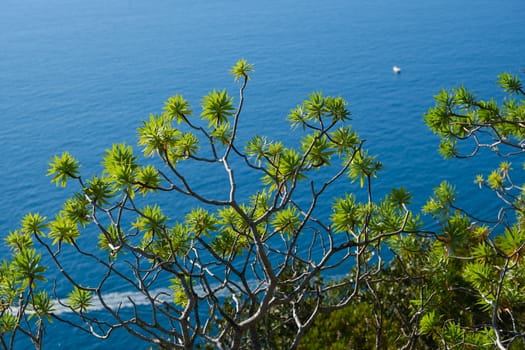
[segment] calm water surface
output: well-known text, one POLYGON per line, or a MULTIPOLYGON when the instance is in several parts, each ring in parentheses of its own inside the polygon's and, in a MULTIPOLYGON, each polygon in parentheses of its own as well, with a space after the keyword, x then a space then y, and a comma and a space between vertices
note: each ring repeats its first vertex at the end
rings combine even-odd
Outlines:
MULTIPOLYGON (((350 102, 354 127, 367 142, 367 147, 384 162, 385 170, 376 183, 378 196, 392 187, 404 186, 416 193, 414 207, 420 206, 441 180, 447 179, 461 187, 461 200, 464 205, 486 215, 491 213, 491 198, 477 190, 471 183, 486 161, 443 161, 435 151, 437 140, 425 127, 421 116, 433 103, 432 97, 443 87, 453 87, 463 84, 473 89, 480 97, 500 96, 495 81, 498 73, 504 71, 516 73, 524 66, 525 38, 522 31, 525 15, 525 4, 522 0, 406 1, 291 0, 243 1, 232 0, 206 1, 146 1, 4 0, 0 3, 0 138, 3 164, 0 173, 0 236, 16 228, 21 217, 28 211, 37 211, 51 218, 68 192, 55 189, 45 176, 48 161, 52 155, 68 150, 81 160, 86 175, 97 172, 105 148, 116 142, 136 143, 136 126, 151 113, 160 112, 164 99, 181 92, 198 111, 200 98, 213 88, 228 88, 232 96, 238 96, 227 70, 236 60, 243 57, 256 64, 256 72, 248 88, 242 131, 286 139, 290 132, 284 120, 286 114, 311 92, 322 90, 325 94, 342 95, 350 102), (392 65, 402 66, 402 75, 392 75, 392 65)), ((91 338, 51 327, 45 348, 98 348, 91 338)), ((135 340, 118 332, 115 338, 103 346, 123 349, 138 347, 135 340)), ((98 273, 89 266, 76 266, 72 261, 72 268, 98 273)), ((192 177, 203 177, 196 171, 192 177)))

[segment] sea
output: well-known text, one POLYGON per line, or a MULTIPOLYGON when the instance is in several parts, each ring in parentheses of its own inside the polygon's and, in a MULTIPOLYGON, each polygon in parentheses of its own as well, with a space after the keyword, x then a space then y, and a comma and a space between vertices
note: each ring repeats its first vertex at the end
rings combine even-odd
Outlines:
MULTIPOLYGON (((481 217, 492 219, 499 204, 493 195, 476 187, 473 182, 475 175, 489 173, 499 160, 488 153, 477 159, 443 160, 437 152, 438 139, 424 124, 423 115, 434 103, 433 97, 443 88, 468 87, 480 98, 503 100, 503 95, 496 82, 498 73, 509 72, 525 78, 521 71, 525 66, 525 2, 521 0, 367 0, 263 0, 259 1, 219 0, 159 0, 147 1, 125 0, 1 0, 0 8, 0 238, 17 228, 22 217, 29 212, 38 212, 51 219, 71 192, 52 185, 46 174, 51 157, 67 150, 82 162, 82 175, 88 177, 99 172, 104 151, 114 143, 136 144, 138 127, 149 115, 161 112, 164 101, 172 95, 183 94, 198 115, 201 97, 214 89, 227 89, 237 102, 238 86, 227 72, 237 60, 243 58, 254 64, 255 72, 247 87, 245 107, 241 120, 243 135, 263 135, 293 143, 293 136, 285 116, 312 92, 321 91, 326 95, 342 96, 348 101, 352 116, 351 125, 366 142, 365 147, 383 163, 384 169, 374 181, 374 197, 379 198, 394 187, 404 187, 415 195, 411 209, 418 210, 442 180, 447 180, 458 187, 458 202, 481 217), (394 64, 401 68, 401 74, 392 74, 394 64)), ((149 346, 120 330, 103 342, 55 322, 46 326, 44 349, 145 349, 149 346)), ((99 274, 98 267, 78 264, 73 257, 65 266, 77 273, 99 274)), ((213 174, 190 169, 188 175, 209 187, 215 186, 213 174)), ((123 299, 124 290, 111 297, 116 301, 123 299)), ((5 258, 10 252, 1 245, 0 256, 5 258)), ((20 341, 18 347, 30 349, 31 344, 20 341)), ((59 297, 65 297, 66 289, 58 286, 59 297)), ((357 186, 349 184, 345 191, 352 192, 357 186)), ((520 159, 516 159, 515 169, 521 169, 520 159)))

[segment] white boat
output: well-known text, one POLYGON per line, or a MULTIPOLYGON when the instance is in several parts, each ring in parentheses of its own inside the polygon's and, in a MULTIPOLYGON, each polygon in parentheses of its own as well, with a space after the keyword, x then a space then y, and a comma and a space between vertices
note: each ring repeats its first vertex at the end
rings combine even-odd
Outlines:
POLYGON ((394 74, 398 74, 401 73, 401 68, 399 66, 395 65, 394 65, 392 69, 392 70, 394 74))

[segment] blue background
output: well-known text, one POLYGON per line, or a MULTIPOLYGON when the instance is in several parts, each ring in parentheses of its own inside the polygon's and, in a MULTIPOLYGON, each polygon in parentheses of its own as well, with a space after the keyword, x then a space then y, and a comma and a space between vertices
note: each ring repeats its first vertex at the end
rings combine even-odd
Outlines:
MULTIPOLYGON (((367 142, 367 147, 384 163, 385 169, 375 183, 378 196, 395 187, 404 186, 415 194, 413 208, 417 209, 444 178, 460 187, 460 203, 489 218, 497 203, 491 195, 479 190, 472 182, 476 174, 489 171, 496 159, 443 161, 436 151, 438 141, 424 125, 422 116, 433 103, 433 97, 440 89, 466 85, 480 97, 502 97, 495 82, 498 73, 506 71, 516 74, 524 67, 525 39, 523 32, 525 4, 522 0, 454 0, 404 1, 292 0, 242 1, 232 0, 152 1, 3 0, 0 5, 0 236, 14 230, 25 213, 37 211, 51 218, 69 192, 54 188, 45 175, 50 157, 67 149, 82 162, 83 174, 90 175, 99 171, 104 150, 115 142, 136 143, 136 129, 149 114, 160 112, 164 101, 176 93, 183 93, 198 114, 200 98, 214 88, 226 88, 237 98, 237 88, 227 71, 241 57, 255 64, 256 71, 248 88, 242 131, 246 135, 256 132, 275 138, 287 138, 290 132, 284 117, 311 92, 321 90, 324 94, 340 95, 349 100, 353 126, 367 142), (403 67, 402 75, 392 75, 392 65, 403 67)), ((45 348, 80 346, 84 348, 99 348, 94 339, 50 326, 45 348)), ((135 348, 136 340, 118 332, 111 345, 114 349, 135 348)), ((70 268, 97 273, 93 267, 78 266, 72 260, 70 268)), ((196 171, 189 176, 200 179, 203 173, 196 171)), ((202 179, 213 186, 213 177, 202 179)), ((0 254, 8 253, 1 247, 0 254)))

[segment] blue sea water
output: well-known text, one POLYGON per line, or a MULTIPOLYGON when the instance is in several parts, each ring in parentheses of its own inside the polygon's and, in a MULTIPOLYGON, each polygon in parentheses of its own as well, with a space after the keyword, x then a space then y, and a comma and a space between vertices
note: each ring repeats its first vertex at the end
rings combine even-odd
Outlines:
MULTIPOLYGON (((236 87, 227 71, 237 59, 244 58, 255 64, 256 71, 247 90, 242 132, 264 134, 274 138, 287 138, 290 132, 285 120, 286 114, 314 90, 345 97, 350 103, 353 127, 367 140, 366 146, 384 163, 385 169, 375 184, 378 195, 393 187, 404 186, 415 194, 414 209, 420 206, 442 180, 446 179, 460 187, 460 203, 488 217, 496 203, 471 183, 481 166, 488 173, 492 161, 443 161, 436 152, 437 140, 423 123, 422 116, 433 103, 433 97, 440 89, 466 85, 482 97, 501 96, 495 82, 498 73, 505 71, 517 74, 524 66, 525 40, 522 29, 525 22, 525 3, 521 0, 439 0, 418 1, 356 0, 298 1, 286 0, 244 1, 232 0, 202 1, 163 0, 153 1, 3 0, 0 4, 0 142, 2 152, 0 176, 0 237, 14 230, 25 213, 35 210, 51 218, 67 194, 51 184, 45 174, 52 155, 68 150, 81 161, 83 170, 88 176, 98 171, 104 150, 114 142, 136 143, 136 128, 149 114, 161 111, 163 101, 175 93, 182 93, 193 105, 196 112, 201 97, 213 88, 228 88, 232 96, 237 96, 236 87), (392 75, 392 65, 403 67, 400 75, 392 75)), ((45 348, 141 348, 133 338, 120 333, 103 345, 77 332, 64 332, 50 325, 45 348)), ((213 187, 213 178, 195 172, 193 176, 213 187)), ((72 261, 70 267, 96 274, 94 267, 78 266, 72 261)), ((1 247, 0 254, 8 253, 1 247)))

